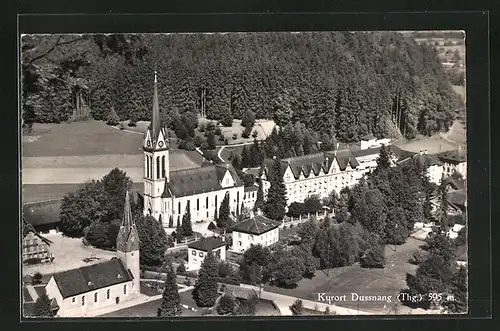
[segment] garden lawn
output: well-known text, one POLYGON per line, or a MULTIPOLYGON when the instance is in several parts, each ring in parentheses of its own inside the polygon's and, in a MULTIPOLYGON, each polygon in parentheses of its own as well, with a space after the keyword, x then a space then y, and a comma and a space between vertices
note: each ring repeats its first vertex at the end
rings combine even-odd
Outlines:
MULTIPOLYGON (((126 318, 149 317, 157 317, 157 310, 161 305, 162 299, 152 301, 148 302, 138 305, 120 310, 103 315, 99 316, 105 318, 126 318)), ((199 311, 195 312, 182 308, 182 313, 180 317, 193 316, 198 316, 202 314, 199 311)))
POLYGON ((366 269, 362 268, 357 264, 345 267, 330 269, 330 273, 328 276, 326 271, 317 271, 312 279, 303 279, 299 282, 297 287, 292 289, 286 289, 267 285, 263 288, 268 291, 315 301, 318 301, 318 293, 325 293, 329 295, 347 295, 347 301, 343 302, 331 302, 338 306, 376 313, 387 313, 397 302, 396 296, 399 294, 400 290, 406 288, 406 274, 415 272, 416 266, 407 262, 416 250, 418 250, 422 242, 409 238, 405 244, 396 247, 396 251, 392 245, 386 247, 386 267, 383 269, 366 269), (357 301, 351 301, 351 293, 356 293, 360 295, 392 295, 392 303, 382 302, 359 302, 359 308, 357 301))

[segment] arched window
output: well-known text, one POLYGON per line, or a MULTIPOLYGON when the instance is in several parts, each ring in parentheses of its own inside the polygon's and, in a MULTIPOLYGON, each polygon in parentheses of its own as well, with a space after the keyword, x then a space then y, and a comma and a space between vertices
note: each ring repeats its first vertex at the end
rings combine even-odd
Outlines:
POLYGON ((153 176, 153 169, 152 160, 152 156, 149 156, 149 160, 150 172, 150 177, 152 180, 153 176))
POLYGON ((178 205, 178 214, 181 214, 181 203, 179 200, 178 205))
POLYGON ((150 170, 149 165, 149 156, 146 156, 146 177, 149 178, 150 173, 149 168, 150 170))
POLYGON ((110 298, 110 289, 108 289, 107 292, 106 296, 109 301, 110 298))
POLYGON ((237 191, 237 202, 239 205, 239 191, 237 191))
POLYGON ((208 209, 209 202, 209 198, 207 195, 206 200, 206 208, 208 209))
POLYGON ((215 197, 215 207, 217 208, 218 207, 217 200, 217 194, 215 197))
POLYGON ((197 201, 196 206, 198 212, 199 210, 199 201, 200 203, 199 198, 197 198, 197 201))
POLYGON ((165 160, 165 156, 162 156, 162 178, 165 178, 166 176, 165 160))
POLYGON ((127 292, 127 285, 125 284, 123 288, 123 292, 126 296, 127 292))
POLYGON ((94 293, 94 302, 96 302, 97 304, 98 298, 98 293, 96 293, 98 292, 94 293))
POLYGON ((160 178, 160 158, 161 157, 157 156, 156 161, 156 177, 157 179, 160 178))

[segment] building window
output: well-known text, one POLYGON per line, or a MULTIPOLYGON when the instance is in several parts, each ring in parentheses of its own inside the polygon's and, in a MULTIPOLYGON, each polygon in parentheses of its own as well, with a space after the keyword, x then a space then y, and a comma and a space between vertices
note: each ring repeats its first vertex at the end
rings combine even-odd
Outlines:
POLYGON ((108 289, 107 292, 106 296, 109 301, 110 298, 110 289, 108 289))
POLYGON ((226 185, 229 185, 230 181, 229 178, 226 178, 226 185))
POLYGON ((237 202, 239 205, 239 190, 237 193, 237 202))
POLYGON ((215 196, 215 207, 217 207, 217 196, 215 196))
POLYGON ((98 299, 98 292, 94 293, 94 302, 97 303, 98 299))
POLYGON ((82 296, 82 301, 81 299, 82 305, 83 306, 85 306, 85 296, 82 296))
POLYGON ((207 195, 206 200, 206 207, 208 210, 209 202, 209 198, 207 195))
POLYGON ((156 178, 159 179, 160 177, 160 158, 161 157, 157 156, 156 161, 156 178))
POLYGON ((166 171, 165 164, 165 156, 162 156, 162 178, 163 178, 167 177, 165 175, 166 171))
POLYGON ((149 156, 146 156, 146 177, 149 178, 149 156))
POLYGON ((203 252, 199 252, 199 257, 203 257, 204 255, 204 253, 203 252))
POLYGON ((72 304, 75 304, 76 302, 76 297, 73 297, 72 300, 72 304))
POLYGON ((196 204, 197 211, 199 211, 199 199, 198 197, 196 204))
POLYGON ((193 257, 194 256, 196 256, 196 252, 194 249, 192 252, 193 257))
POLYGON ((238 241, 238 245, 241 246, 242 246, 242 242, 240 241, 238 241))
POLYGON ((178 214, 181 214, 181 203, 179 200, 178 205, 178 214))
POLYGON ((123 288, 123 291, 126 296, 127 293, 127 285, 125 284, 123 288))

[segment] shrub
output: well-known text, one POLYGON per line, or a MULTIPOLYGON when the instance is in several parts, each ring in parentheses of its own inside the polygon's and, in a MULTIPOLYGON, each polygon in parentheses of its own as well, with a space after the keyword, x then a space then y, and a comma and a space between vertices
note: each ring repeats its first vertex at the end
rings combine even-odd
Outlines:
POLYGON ((252 133, 252 137, 255 138, 259 135, 258 134, 256 130, 255 129, 252 133))
POLYGON ((119 124, 119 129, 122 130, 126 129, 125 128, 124 124, 122 123, 119 124))
POLYGON ((190 278, 188 277, 187 276, 184 282, 185 285, 187 286, 191 286, 192 284, 192 282, 190 278))
POLYGON ((40 284, 41 284, 42 274, 40 272, 36 272, 32 277, 32 283, 33 285, 40 284))
POLYGON ((236 140, 238 138, 238 134, 236 133, 235 132, 232 136, 233 140, 236 140))
POLYGON ((250 137, 251 132, 251 128, 247 127, 248 128, 245 128, 242 134, 242 138, 246 138, 245 139, 250 137))
POLYGON ((409 263, 411 263, 415 265, 418 265, 425 260, 425 258, 421 251, 415 251, 412 256, 410 260, 409 259, 409 263))
POLYGON ((136 127, 137 125, 136 121, 134 120, 129 120, 128 125, 130 127, 136 127))
POLYGON ((228 142, 228 140, 226 137, 224 140, 224 144, 226 145, 230 144, 228 142))
POLYGON ((210 222, 210 224, 208 226, 208 230, 212 230, 216 229, 216 224, 215 226, 214 222, 210 222))
POLYGON ((182 274, 186 272, 186 269, 184 264, 182 262, 177 268, 177 274, 182 274))
POLYGON ((107 122, 108 125, 112 125, 113 126, 118 125, 120 120, 114 108, 111 108, 111 109, 108 115, 107 122))
POLYGON ((203 142, 203 138, 199 137, 201 136, 197 136, 193 139, 195 140, 193 141, 195 146, 198 147, 200 147, 203 142))
POLYGON ((293 315, 303 315, 304 310, 302 300, 298 299, 289 307, 293 315))
POLYGON ((200 125, 199 123, 199 130, 200 132, 204 132, 206 128, 205 124, 201 123, 200 125))
POLYGON ((216 135, 223 137, 222 132, 220 127, 215 127, 214 134, 215 132, 215 136, 216 135))

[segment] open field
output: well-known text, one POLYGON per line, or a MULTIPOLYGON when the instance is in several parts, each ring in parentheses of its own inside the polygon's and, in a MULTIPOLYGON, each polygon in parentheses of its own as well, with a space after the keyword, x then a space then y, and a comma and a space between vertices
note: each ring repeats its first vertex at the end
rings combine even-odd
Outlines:
POLYGON ((404 142, 398 145, 398 147, 404 150, 416 153, 421 152, 419 151, 427 149, 429 154, 433 154, 452 150, 457 149, 457 145, 447 141, 439 136, 431 137, 418 140, 414 140, 409 142, 404 142))
MULTIPOLYGON (((99 318, 130 318, 157 317, 157 310, 161 305, 163 299, 159 299, 151 301, 142 304, 123 309, 102 315, 99 316, 99 318)), ((198 316, 200 315, 200 312, 194 312, 190 310, 182 308, 182 312, 181 317, 198 316)))
POLYGON ((56 156, 74 156, 112 154, 120 154, 133 155, 142 154, 142 136, 137 134, 126 133, 108 126, 104 122, 91 120, 89 121, 68 123, 52 124, 35 124, 33 130, 41 132, 36 140, 27 136, 23 136, 23 144, 22 149, 23 157, 56 156), (31 142, 27 141, 35 140, 31 142))
MULTIPOLYGON (((252 142, 254 139, 250 134, 250 138, 242 138, 241 135, 245 129, 241 124, 241 120, 235 118, 231 127, 225 127, 221 126, 221 131, 226 139, 227 138, 229 144, 238 144, 248 142, 252 142), (237 139, 233 139, 233 134, 237 134, 237 139)), ((265 140, 271 133, 275 125, 274 120, 269 120, 259 119, 255 121, 252 131, 257 131, 257 136, 255 139, 260 140, 265 140)), ((200 117, 199 122, 201 124, 210 121, 200 117)), ((219 140, 216 136, 216 144, 220 145, 224 143, 219 140)))
POLYGON ((396 247, 396 251, 392 245, 386 247, 386 267, 383 269, 366 269, 362 268, 357 264, 345 267, 331 269, 329 277, 325 271, 317 271, 315 275, 312 279, 306 279, 301 280, 296 288, 292 289, 287 289, 270 286, 265 286, 266 291, 273 292, 314 301, 318 301, 318 293, 325 293, 329 295, 346 295, 347 300, 343 302, 336 301, 331 303, 339 306, 364 311, 378 313, 387 313, 397 302, 396 296, 399 294, 400 290, 406 288, 406 274, 415 272, 416 266, 408 263, 408 259, 412 256, 413 252, 423 243, 411 238, 405 244, 396 247), (368 295, 381 295, 392 296, 390 303, 383 301, 352 301, 351 293, 367 296, 368 295))

